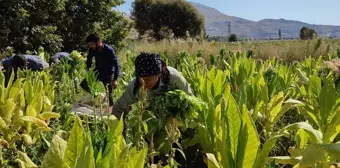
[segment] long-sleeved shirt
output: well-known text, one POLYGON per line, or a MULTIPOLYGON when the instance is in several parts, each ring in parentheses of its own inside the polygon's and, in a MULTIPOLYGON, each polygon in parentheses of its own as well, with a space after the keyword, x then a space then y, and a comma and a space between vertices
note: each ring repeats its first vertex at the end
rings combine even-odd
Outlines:
MULTIPOLYGON (((28 65, 27 63, 27 68, 31 70, 42 70, 49 67, 49 64, 43 60, 38 56, 34 55, 22 55, 27 59, 28 65)), ((9 57, 2 60, 2 64, 5 70, 9 68, 13 66, 12 65, 13 57, 9 57)))
MULTIPOLYGON (((118 119, 124 111, 125 115, 131 110, 131 105, 137 102, 138 98, 138 94, 139 90, 137 90, 137 94, 134 95, 133 91, 136 80, 134 77, 127 87, 125 92, 123 94, 116 102, 113 107, 113 115, 115 115, 118 119)), ((182 90, 183 91, 192 96, 193 94, 191 89, 187 81, 186 80, 175 68, 171 67, 167 67, 170 73, 169 86, 171 90, 176 89, 182 90)), ((148 90, 147 93, 147 97, 157 94, 164 91, 162 89, 165 84, 161 81, 156 89, 148 90)))
POLYGON ((107 44, 103 43, 103 47, 101 51, 94 51, 90 50, 87 57, 87 69, 91 68, 92 62, 92 58, 95 57, 95 71, 98 71, 100 78, 106 78, 102 80, 117 80, 119 76, 120 72, 120 69, 117 57, 115 52, 113 48, 107 44))
POLYGON ((75 61, 71 58, 69 53, 65 52, 59 52, 55 53, 51 58, 51 61, 54 62, 58 61, 57 60, 61 61, 62 60, 67 60, 68 63, 73 66, 75 65, 75 61))

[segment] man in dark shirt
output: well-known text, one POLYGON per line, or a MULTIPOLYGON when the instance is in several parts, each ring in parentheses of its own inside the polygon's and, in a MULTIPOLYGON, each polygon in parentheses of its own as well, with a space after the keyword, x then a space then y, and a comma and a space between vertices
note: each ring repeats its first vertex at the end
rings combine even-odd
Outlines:
MULTIPOLYGON (((92 59, 94 56, 95 60, 95 66, 94 71, 98 73, 97 80, 101 81, 106 86, 109 91, 109 102, 111 107, 113 104, 113 100, 112 89, 116 89, 117 87, 117 80, 119 76, 119 72, 120 70, 117 57, 115 52, 113 48, 110 46, 102 42, 100 38, 97 34, 91 34, 87 37, 86 41, 89 49, 89 52, 87 58, 87 62, 86 62, 88 71, 91 67, 92 63, 92 59)), ((85 78, 81 83, 81 87, 88 92, 90 92, 90 90, 86 82, 85 78)))
POLYGON ((23 69, 27 68, 28 69, 35 71, 39 71, 49 67, 49 64, 36 55, 14 55, 16 56, 6 58, 1 61, 4 68, 5 69, 13 68, 16 69, 18 68, 23 69))
POLYGON ((5 76, 5 85, 6 87, 12 72, 14 71, 14 80, 18 79, 17 78, 17 74, 16 73, 18 69, 24 70, 22 69, 28 69, 34 71, 41 71, 49 67, 49 64, 36 55, 14 55, 14 56, 6 58, 0 61, 4 69, 3 72, 5 76))

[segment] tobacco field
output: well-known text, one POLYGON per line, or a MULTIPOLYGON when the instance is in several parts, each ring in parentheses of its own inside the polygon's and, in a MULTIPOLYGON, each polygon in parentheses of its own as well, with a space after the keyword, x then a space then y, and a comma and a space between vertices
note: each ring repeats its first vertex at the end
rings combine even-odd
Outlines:
MULTIPOLYGON (((337 54, 331 54, 318 57, 307 57, 302 61, 289 62, 275 57, 265 60, 256 59, 250 52, 231 52, 222 49, 205 60, 199 52, 195 54, 180 52, 173 58, 168 57, 166 53, 162 53, 162 57, 168 65, 178 69, 190 84, 195 96, 188 96, 183 91, 174 90, 161 97, 147 98, 142 91, 140 100, 132 106, 132 110, 121 118, 105 115, 103 111, 99 112, 100 116, 92 117, 75 115, 71 110, 73 105, 85 94, 78 84, 84 77, 90 82, 91 94, 96 106, 105 108, 95 96, 105 91, 101 83, 95 81, 94 72, 86 73, 84 57, 75 51, 71 53, 79 58, 76 67, 72 68, 68 64, 55 65, 42 72, 18 71, 18 79, 14 81, 14 73, 6 87, 4 74, 0 73, 0 167, 37 168, 109 168, 182 167, 235 168, 272 168, 276 167, 313 168, 322 168, 337 167, 340 160, 340 61, 337 54)), ((138 53, 129 52, 124 59, 120 59, 121 73, 118 89, 114 90, 115 100, 123 93, 129 82, 134 76, 134 58, 138 53)))

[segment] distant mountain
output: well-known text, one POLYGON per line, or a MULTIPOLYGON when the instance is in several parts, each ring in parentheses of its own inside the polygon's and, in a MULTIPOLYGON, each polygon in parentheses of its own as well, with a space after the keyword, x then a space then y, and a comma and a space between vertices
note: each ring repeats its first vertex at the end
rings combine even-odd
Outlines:
POLYGON ((227 15, 211 7, 206 6, 198 3, 190 2, 205 18, 206 24, 206 29, 207 33, 211 36, 228 36, 228 24, 230 21, 231 29, 231 33, 235 33, 238 37, 245 38, 278 38, 278 32, 280 28, 281 30, 282 37, 287 38, 295 38, 299 37, 299 33, 300 29, 304 26, 315 29, 319 36, 324 37, 340 37, 340 26, 318 25, 313 25, 306 23, 298 21, 289 20, 281 19, 264 19, 257 22, 236 17, 227 15))

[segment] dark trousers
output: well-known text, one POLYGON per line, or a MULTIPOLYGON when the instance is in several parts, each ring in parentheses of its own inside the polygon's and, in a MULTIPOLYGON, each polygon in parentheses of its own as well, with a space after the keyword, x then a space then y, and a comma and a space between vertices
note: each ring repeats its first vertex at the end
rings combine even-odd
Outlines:
MULTIPOLYGON (((99 77, 98 76, 97 80, 101 81, 104 85, 106 89, 106 94, 108 89, 109 95, 109 102, 110 106, 113 106, 113 91, 112 82, 111 80, 99 77)), ((90 93, 90 89, 87 83, 86 79, 84 79, 80 84, 80 85, 83 89, 89 93, 90 93)))

